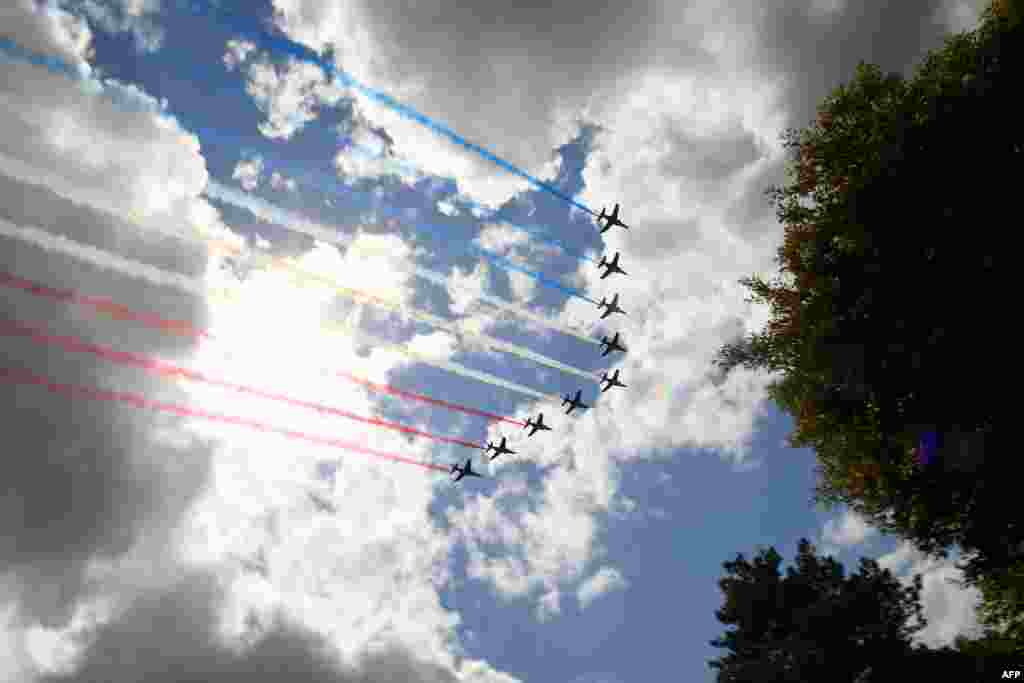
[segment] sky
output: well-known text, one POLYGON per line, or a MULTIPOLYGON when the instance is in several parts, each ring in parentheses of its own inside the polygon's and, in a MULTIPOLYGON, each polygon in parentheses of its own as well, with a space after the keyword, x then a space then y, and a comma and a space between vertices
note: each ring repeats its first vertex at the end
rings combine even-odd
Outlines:
POLYGON ((724 376, 710 364, 721 345, 763 327, 770 314, 737 281, 754 273, 771 277, 782 230, 763 190, 786 182, 782 131, 810 124, 818 102, 851 77, 860 59, 905 76, 950 33, 974 28, 981 3, 962 0, 854 3, 837 0, 775 0, 763 3, 648 0, 606 6, 439 0, 407 6, 365 1, 13 0, 0 6, 0 348, 5 455, 0 466, 0 681, 270 681, 284 671, 301 680, 628 683, 675 677, 711 681, 723 562, 772 544, 790 562, 803 536, 854 570, 860 557, 875 558, 905 581, 924 575, 925 643, 938 646, 976 627, 977 592, 956 586, 954 561, 925 558, 846 511, 814 507, 814 453, 785 445, 793 424, 765 396, 769 376, 738 369, 724 376), (616 204, 629 228, 599 234, 591 213, 616 204), (470 457, 485 477, 451 484, 447 467, 470 457), (617 251, 628 274, 601 279, 596 260, 617 251), (515 453, 489 462, 478 446, 504 436, 515 453), (589 409, 563 416, 558 396, 578 389, 589 409), (616 294, 627 315, 600 320, 596 301, 616 294), (520 423, 539 411, 554 429, 529 438, 520 423), (628 349, 603 358, 598 340, 617 331, 628 349), (598 395, 600 373, 616 369, 627 386, 598 395))

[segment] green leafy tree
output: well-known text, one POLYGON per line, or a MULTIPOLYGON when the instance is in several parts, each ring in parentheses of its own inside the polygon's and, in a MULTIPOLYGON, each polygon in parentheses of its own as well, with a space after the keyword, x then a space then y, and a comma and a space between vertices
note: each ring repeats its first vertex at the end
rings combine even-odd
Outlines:
POLYGON ((892 681, 914 670, 916 678, 928 672, 943 672, 942 680, 970 680, 950 678, 948 674, 970 674, 976 670, 976 657, 947 648, 931 651, 912 643, 913 636, 926 626, 920 602, 921 579, 918 575, 910 586, 902 586, 889 570, 880 569, 876 561, 862 558, 858 572, 846 577, 843 566, 830 557, 818 557, 812 544, 802 538, 793 567, 780 573, 781 557, 774 548, 762 549, 750 562, 740 553, 735 561, 723 563, 726 575, 718 582, 724 596, 724 606, 715 613, 719 621, 732 629, 710 643, 728 653, 708 663, 718 671, 717 680, 723 683, 787 681, 892 681))
POLYGON ((965 552, 967 582, 985 586, 1001 619, 1020 614, 1020 602, 999 602, 1014 592, 1011 568, 1024 535, 1024 509, 1006 504, 1016 496, 1019 466, 1013 458, 997 457, 995 418, 1006 393, 994 363, 992 325, 1007 314, 1011 287, 996 263, 1011 252, 1010 225, 1018 222, 1009 206, 1019 188, 1024 150, 1024 127, 1020 127, 1019 85, 1024 59, 1021 0, 989 5, 977 30, 950 36, 942 49, 929 54, 909 81, 862 62, 851 82, 836 89, 820 106, 817 121, 808 129, 786 131, 783 144, 793 153, 792 183, 768 191, 786 231, 778 255, 780 275, 772 282, 755 277, 742 281, 773 314, 765 330, 724 346, 716 362, 726 371, 739 366, 777 373, 768 394, 796 420, 789 444, 814 448, 821 477, 813 498, 826 505, 847 504, 880 529, 912 540, 920 550, 940 556, 956 544, 965 552), (919 462, 921 434, 937 433, 938 450, 932 463, 919 462))

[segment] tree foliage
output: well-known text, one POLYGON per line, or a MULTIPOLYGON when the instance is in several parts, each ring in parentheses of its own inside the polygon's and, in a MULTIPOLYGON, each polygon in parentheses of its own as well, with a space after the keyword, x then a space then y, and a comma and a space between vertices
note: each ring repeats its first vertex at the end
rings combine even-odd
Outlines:
POLYGON ((994 418, 1006 392, 992 362, 995 336, 985 332, 1006 315, 1010 289, 996 264, 1010 252, 1010 199, 1020 186, 1024 139, 1017 102, 1024 48, 1021 0, 990 4, 978 29, 948 37, 943 48, 928 55, 909 81, 861 62, 853 79, 826 98, 810 128, 786 131, 782 140, 792 154, 791 183, 767 190, 786 232, 777 254, 780 274, 771 283, 755 276, 742 281, 757 300, 771 305, 771 318, 765 330, 724 346, 716 362, 726 370, 741 366, 780 373, 768 393, 796 422, 789 444, 814 448, 821 478, 814 499, 826 504, 846 503, 881 529, 912 540, 920 550, 941 556, 955 544, 965 550, 967 580, 992 596, 993 613, 1005 619, 1019 543, 1024 540, 1024 510, 1006 503, 1016 495, 1016 462, 995 456, 997 430, 994 418), (922 466, 916 455, 922 432, 937 433, 938 458, 922 466))
POLYGON ((781 557, 774 548, 762 549, 750 562, 740 553, 735 561, 723 563, 726 575, 718 582, 724 596, 724 606, 715 613, 720 622, 732 628, 709 644, 728 653, 709 662, 710 668, 718 670, 717 680, 723 683, 786 681, 890 681, 914 671, 915 679, 928 672, 943 672, 942 680, 970 680, 948 676, 957 673, 966 674, 976 669, 976 658, 951 649, 928 650, 912 643, 914 635, 926 626, 920 602, 921 580, 919 575, 910 586, 902 586, 889 570, 881 569, 875 560, 862 559, 857 573, 846 576, 843 566, 830 557, 820 559, 807 539, 801 539, 793 567, 780 573, 781 557))

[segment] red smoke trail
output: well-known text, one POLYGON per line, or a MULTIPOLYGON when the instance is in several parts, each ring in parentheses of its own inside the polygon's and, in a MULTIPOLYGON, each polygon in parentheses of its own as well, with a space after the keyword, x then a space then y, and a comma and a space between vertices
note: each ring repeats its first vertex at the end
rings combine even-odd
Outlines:
POLYGON ((133 404, 137 407, 173 413, 181 416, 199 418, 247 427, 261 431, 274 433, 313 443, 352 451, 418 466, 427 469, 448 473, 449 468, 367 448, 350 442, 311 435, 302 432, 275 427, 256 421, 234 416, 216 414, 185 406, 149 400, 139 394, 104 390, 93 387, 56 383, 47 378, 21 369, 0 367, 0 380, 11 383, 32 384, 46 387, 50 392, 61 393, 73 397, 79 396, 91 398, 95 400, 118 401, 133 404))
POLYGON ((336 371, 337 375, 344 377, 350 381, 366 386, 376 391, 409 398, 466 413, 484 417, 496 421, 501 421, 522 427, 526 424, 519 420, 505 417, 481 410, 455 404, 445 401, 414 393, 401 390, 387 385, 375 383, 343 371, 336 371))
MULTIPOLYGON (((214 340, 213 335, 194 326, 186 321, 165 319, 153 314, 134 311, 109 299, 87 296, 72 290, 59 290, 22 278, 10 273, 0 271, 0 285, 20 289, 30 294, 92 307, 118 319, 131 320, 172 333, 210 341, 214 340)), ((375 383, 347 372, 338 370, 336 374, 349 380, 375 390, 443 407, 452 410, 483 417, 496 421, 501 421, 521 427, 525 426, 524 422, 478 409, 395 388, 389 385, 375 383)))
POLYGON ((194 327, 186 321, 168 320, 152 314, 137 312, 130 309, 109 299, 87 296, 71 290, 59 290, 21 278, 13 274, 0 271, 0 285, 20 289, 33 295, 46 297, 55 300, 91 306, 118 319, 132 320, 169 332, 198 339, 211 339, 209 334, 194 327))
POLYGON ((66 351, 91 353, 112 362, 139 367, 156 374, 181 376, 188 379, 226 388, 241 393, 249 394, 377 426, 395 430, 465 447, 483 450, 483 446, 473 442, 434 434, 396 423, 380 419, 361 416, 345 410, 294 398, 289 396, 215 378, 143 355, 129 352, 118 351, 109 347, 88 343, 76 338, 49 334, 44 329, 9 320, 1 320, 0 325, 0 334, 12 336, 27 336, 42 343, 63 347, 66 351))

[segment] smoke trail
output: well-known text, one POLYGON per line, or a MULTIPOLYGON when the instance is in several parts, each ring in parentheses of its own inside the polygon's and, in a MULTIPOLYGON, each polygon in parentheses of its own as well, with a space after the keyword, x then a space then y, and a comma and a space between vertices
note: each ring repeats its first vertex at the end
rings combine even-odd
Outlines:
MULTIPOLYGON (((458 242, 442 242, 447 246, 455 245, 467 251, 491 260, 497 266, 523 273, 528 276, 547 286, 558 289, 571 296, 578 297, 595 305, 598 302, 590 298, 577 289, 566 286, 539 273, 515 264, 506 258, 472 244, 462 244, 458 242)), ((65 76, 71 74, 79 83, 83 82, 68 65, 64 64, 64 68, 51 67, 51 62, 60 62, 55 58, 37 57, 35 62, 65 76)), ((20 49, 16 51, 11 51, 16 57, 28 52, 20 49)), ((0 53, 7 51, 4 41, 0 41, 0 53)), ((424 224, 428 228, 445 227, 432 224, 424 224)), ((402 216, 400 211, 388 211, 394 215, 402 216)), ((438 240, 438 235, 430 234, 433 239, 438 240)), ((221 186, 221 190, 227 189, 221 186)), ((123 103, 114 102, 119 105, 123 103)))
MULTIPOLYGON (((13 226, 0 218, 0 234, 26 241, 46 250, 57 252, 74 259, 162 286, 169 286, 202 298, 210 293, 201 281, 191 279, 117 256, 37 229, 13 226)), ((559 400, 557 398, 483 372, 473 370, 454 362, 437 360, 414 352, 404 346, 376 339, 378 345, 384 346, 407 356, 466 377, 542 400, 559 400)), ((239 249, 225 242, 211 242, 209 246, 222 249, 234 254, 241 253, 239 249)))
POLYGON ((43 329, 17 321, 0 319, 0 334, 11 336, 26 336, 45 344, 61 347, 70 352, 90 353, 111 362, 138 367, 155 374, 174 376, 292 405, 303 408, 417 436, 474 449, 483 450, 483 446, 466 440, 434 434, 386 420, 361 416, 346 410, 290 397, 286 395, 211 377, 199 372, 139 354, 117 350, 101 345, 88 343, 76 338, 50 334, 43 329))
MULTIPOLYGON (((353 238, 330 231, 320 225, 256 197, 251 197, 232 188, 226 187, 210 179, 205 191, 207 195, 246 210, 258 218, 269 221, 296 232, 302 233, 323 241, 346 247, 352 246, 353 238)), ((600 345, 600 341, 558 321, 536 313, 523 306, 481 292, 476 297, 502 310, 595 345, 600 345)), ((414 264, 402 266, 420 277, 447 289, 448 281, 444 274, 414 264)), ((387 248, 366 246, 360 247, 361 251, 374 251, 384 254, 388 253, 387 248)))
POLYGON ((452 410, 487 418, 494 421, 501 421, 521 427, 525 426, 524 422, 485 411, 406 391, 395 388, 385 384, 378 384, 343 371, 338 371, 338 375, 343 376, 353 382, 367 387, 375 391, 420 401, 452 410))
MULTIPOLYGON (((549 287, 555 288, 571 296, 576 297, 597 305, 597 301, 593 300, 579 289, 566 286, 556 280, 547 277, 540 273, 516 264, 509 259, 470 242, 464 243, 448 241, 442 243, 447 247, 454 246, 487 259, 499 267, 522 273, 549 287)), ((390 207, 381 207, 377 209, 397 219, 404 219, 403 210, 390 207)), ((419 222, 417 227, 423 227, 444 230, 444 226, 432 223, 419 222)), ((440 235, 433 232, 428 232, 436 241, 440 241, 440 235)))
MULTIPOLYGON (((319 225, 269 203, 264 200, 225 186, 211 179, 203 191, 207 196, 245 209, 256 216, 302 232, 323 241, 346 245, 351 241, 319 225)), ((428 236, 444 249, 456 248, 465 253, 484 258, 501 268, 522 273, 544 285, 597 305, 597 302, 578 289, 569 287, 538 272, 515 263, 508 258, 474 244, 444 239, 443 233, 449 229, 445 225, 420 222, 413 225, 418 229, 425 229, 428 236)), ((400 220, 407 220, 402 210, 391 207, 379 207, 379 211, 400 220)), ((572 331, 573 336, 579 336, 578 331, 572 331)), ((585 340, 594 341, 584 335, 585 340)), ((549 320, 541 316, 540 320, 549 320)))
POLYGON ((85 75, 73 67, 67 62, 55 56, 41 54, 26 49, 5 37, 0 37, 0 53, 10 58, 16 58, 47 69, 56 74, 80 81, 85 75))
MULTIPOLYGON (((564 241, 546 235, 548 231, 536 226, 529 226, 513 222, 507 219, 495 219, 498 211, 467 198, 460 197, 460 201, 468 207, 479 210, 488 214, 480 220, 494 220, 505 223, 536 237, 540 241, 555 246, 563 252, 580 260, 596 262, 595 259, 569 246, 564 241)), ((342 139, 350 144, 348 148, 358 156, 366 159, 382 161, 383 168, 387 171, 427 176, 428 174, 411 163, 392 158, 387 158, 382 154, 349 138, 342 139)))
POLYGON ((378 348, 395 351, 408 357, 460 375, 503 388, 543 401, 557 403, 561 401, 561 396, 546 394, 520 384, 516 383, 479 371, 475 370, 454 362, 434 358, 414 351, 404 344, 397 344, 362 331, 356 333, 357 338, 378 348))
POLYGON ((46 297, 57 301, 68 302, 91 307, 118 320, 131 320, 170 333, 194 338, 198 340, 211 338, 208 333, 196 329, 186 321, 165 319, 149 313, 138 312, 111 300, 83 295, 73 290, 62 290, 53 288, 21 278, 11 273, 0 271, 0 285, 23 290, 32 295, 46 297))
POLYGON ((106 401, 130 403, 139 408, 172 413, 185 417, 198 418, 246 427, 264 432, 280 434, 286 437, 405 463, 432 470, 448 473, 449 469, 443 466, 416 460, 391 453, 383 452, 344 440, 314 436, 306 433, 272 426, 265 423, 236 416, 216 414, 190 407, 150 400, 139 394, 106 390, 93 387, 52 382, 49 378, 16 368, 0 367, 0 381, 41 386, 53 393, 60 393, 73 397, 77 396, 106 401))
POLYGON ((37 228, 13 225, 0 217, 0 235, 18 239, 35 245, 43 250, 68 256, 77 260, 86 262, 106 270, 129 275, 156 285, 175 288, 200 297, 206 296, 206 289, 200 282, 179 274, 166 271, 101 250, 37 228))
MULTIPOLYGON (((282 259, 255 253, 251 258, 258 263, 274 264, 283 267, 311 280, 320 282, 336 292, 355 301, 368 301, 379 307, 413 318, 458 336, 467 334, 476 337, 493 348, 527 360, 593 381, 598 381, 598 375, 560 362, 521 346, 502 341, 484 333, 469 329, 426 312, 414 308, 396 300, 377 296, 364 291, 343 286, 327 276, 307 271, 282 259)), ((234 248, 228 248, 237 253, 242 253, 234 248)))
MULTIPOLYGON (((553 186, 538 179, 480 145, 467 140, 449 128, 412 108, 399 102, 389 95, 361 83, 350 75, 338 70, 335 66, 311 50, 292 41, 282 35, 278 37, 263 29, 250 30, 236 24, 228 24, 233 31, 268 48, 283 52, 303 61, 315 63, 346 86, 356 89, 367 97, 383 104, 404 117, 415 121, 468 150, 472 151, 502 168, 526 180, 539 189, 545 191, 596 217, 596 212, 553 186)), ((219 16, 226 18, 241 15, 217 6, 207 0, 196 0, 197 4, 203 7, 205 14, 210 17, 219 16)))
MULTIPOLYGON (((88 296, 72 290, 59 290, 4 272, 0 272, 0 285, 18 289, 30 294, 89 307, 99 313, 110 314, 117 320, 132 320, 168 333, 176 334, 215 343, 218 339, 208 332, 197 328, 187 321, 167 319, 148 313, 135 311, 109 299, 88 296)), ((324 366, 317 374, 331 372, 352 382, 360 384, 376 391, 435 405, 451 410, 479 416, 495 421, 501 421, 521 427, 524 422, 482 410, 399 389, 390 385, 377 383, 342 370, 332 370, 324 366)), ((211 291, 215 295, 225 296, 225 294, 211 291)))
MULTIPOLYGON (((467 334, 477 337, 495 349, 571 374, 593 381, 599 381, 598 375, 560 362, 521 346, 502 341, 484 333, 468 329, 423 311, 411 307, 399 301, 376 296, 365 291, 342 286, 333 279, 323 275, 309 272, 282 259, 259 253, 252 253, 248 258, 256 263, 284 268, 310 280, 320 282, 342 295, 357 301, 363 300, 372 302, 378 306, 421 321, 459 336, 467 334)), ((245 251, 229 245, 212 244, 215 248, 237 257, 245 257, 245 251)), ((330 241, 337 241, 336 237, 330 241)))

